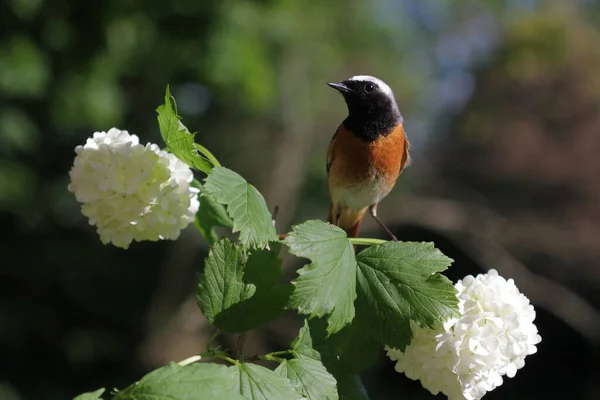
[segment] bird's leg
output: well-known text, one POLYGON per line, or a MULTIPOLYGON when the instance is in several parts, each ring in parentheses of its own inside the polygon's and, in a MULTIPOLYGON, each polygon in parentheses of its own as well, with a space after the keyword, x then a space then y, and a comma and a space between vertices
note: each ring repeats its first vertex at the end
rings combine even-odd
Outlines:
POLYGON ((379 218, 377 215, 377 204, 374 204, 369 207, 369 210, 371 215, 375 220, 386 232, 390 237, 392 241, 399 241, 396 237, 387 227, 379 218))

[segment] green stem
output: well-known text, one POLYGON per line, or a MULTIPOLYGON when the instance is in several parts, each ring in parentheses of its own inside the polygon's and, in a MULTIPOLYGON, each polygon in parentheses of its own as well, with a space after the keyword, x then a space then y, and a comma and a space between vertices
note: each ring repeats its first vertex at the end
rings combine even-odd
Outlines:
POLYGON ((228 354, 222 351, 216 350, 211 350, 213 351, 208 351, 201 354, 200 357, 203 358, 213 357, 222 359, 232 364, 239 364, 239 361, 232 358, 228 356, 228 354))
POLYGON ((238 360, 235 360, 227 356, 221 356, 223 357, 218 357, 220 358, 234 365, 240 364, 238 360))
POLYGON ((285 361, 285 359, 277 357, 275 357, 269 354, 263 356, 259 356, 260 359, 263 360, 271 361, 280 363, 284 361, 285 361))
POLYGON ((215 333, 211 336, 207 343, 206 347, 206 351, 209 352, 212 350, 210 348, 215 339, 219 336, 220 332, 220 331, 218 328, 215 333))
POLYGON ((222 166, 215 156, 206 148, 203 146, 199 144, 194 142, 194 145, 195 149, 201 153, 212 163, 214 167, 220 167, 222 166))
POLYGON ((265 356, 270 356, 285 355, 292 354, 292 350, 286 350, 282 351, 278 351, 269 353, 265 356))
POLYGON ((361 245, 369 245, 367 246, 373 245, 377 245, 382 244, 388 242, 387 240, 378 239, 370 238, 348 238, 349 241, 354 244, 361 245))

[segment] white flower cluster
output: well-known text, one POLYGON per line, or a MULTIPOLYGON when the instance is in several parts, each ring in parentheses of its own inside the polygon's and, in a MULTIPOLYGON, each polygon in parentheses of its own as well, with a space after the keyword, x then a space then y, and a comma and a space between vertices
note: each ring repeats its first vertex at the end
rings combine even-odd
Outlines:
POLYGON ((460 317, 451 319, 443 323, 437 323, 434 329, 422 328, 411 321, 413 336, 411 344, 402 352, 392 348, 387 348, 389 357, 396 362, 395 370, 404 373, 411 379, 421 381, 422 386, 434 394, 442 392, 450 399, 480 399, 488 392, 502 384, 502 376, 514 377, 518 369, 524 366, 525 357, 536 352, 536 344, 542 340, 533 322, 535 318, 535 311, 528 298, 519 292, 512 279, 507 280, 499 276, 495 270, 491 270, 486 274, 467 277, 455 285, 459 301, 460 317))
POLYGON ((189 167, 173 155, 162 150, 155 144, 140 145, 138 136, 113 128, 106 132, 95 132, 85 145, 75 147, 76 156, 70 174, 70 183, 68 188, 82 204, 81 209, 83 214, 89 218, 90 225, 96 225, 101 241, 126 249, 132 241, 154 241, 162 239, 174 240, 193 219, 199 207, 198 194, 200 190, 189 186, 194 177, 189 167))

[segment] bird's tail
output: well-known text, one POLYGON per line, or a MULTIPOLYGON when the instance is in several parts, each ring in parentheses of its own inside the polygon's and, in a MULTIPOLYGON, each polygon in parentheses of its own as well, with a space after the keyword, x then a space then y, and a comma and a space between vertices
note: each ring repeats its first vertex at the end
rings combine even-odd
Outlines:
POLYGON ((361 223, 363 219, 367 209, 366 207, 362 209, 358 210, 354 210, 346 208, 341 208, 339 215, 339 222, 338 220, 338 216, 335 209, 333 204, 331 204, 330 207, 328 219, 328 222, 334 225, 337 225, 345 231, 346 231, 348 237, 357 237, 361 223))

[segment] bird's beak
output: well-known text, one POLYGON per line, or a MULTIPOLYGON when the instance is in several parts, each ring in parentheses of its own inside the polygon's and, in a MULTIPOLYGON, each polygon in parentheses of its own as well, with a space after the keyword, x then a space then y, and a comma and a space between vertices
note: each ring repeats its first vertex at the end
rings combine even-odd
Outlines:
POLYGON ((344 84, 345 83, 339 82, 331 82, 327 83, 329 86, 343 93, 348 93, 353 92, 355 91, 344 84))

